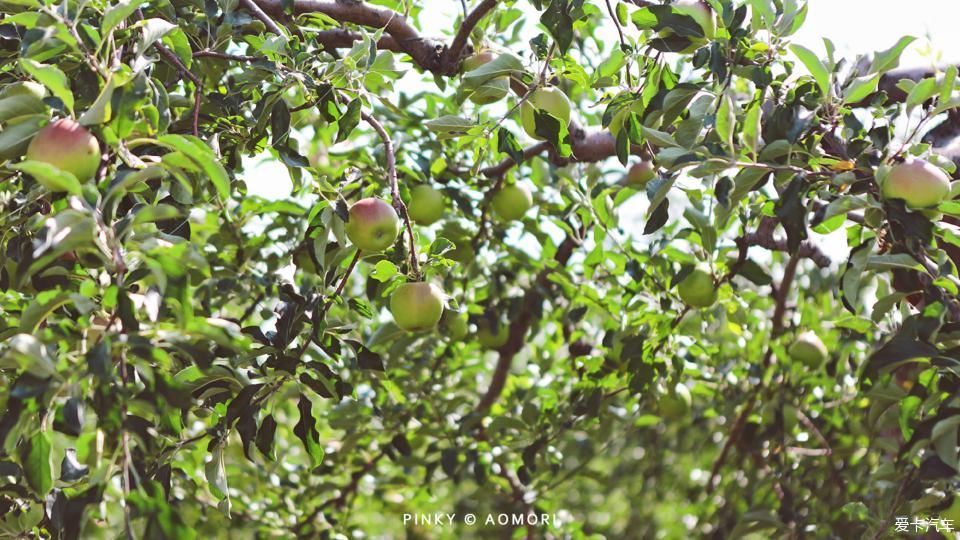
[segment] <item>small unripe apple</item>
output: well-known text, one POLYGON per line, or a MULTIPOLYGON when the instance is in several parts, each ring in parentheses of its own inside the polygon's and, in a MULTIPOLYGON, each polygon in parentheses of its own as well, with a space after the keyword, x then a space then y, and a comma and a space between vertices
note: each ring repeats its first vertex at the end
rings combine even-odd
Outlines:
POLYGON ((788 353, 793 360, 801 362, 808 367, 813 368, 818 367, 828 358, 828 352, 826 347, 817 334, 811 331, 805 331, 797 336, 795 340, 788 348, 788 353))
POLYGON ((570 123, 571 102, 563 91, 555 87, 548 87, 535 89, 526 100, 520 105, 521 124, 528 135, 537 140, 546 140, 536 133, 535 111, 539 110, 548 113, 566 126, 570 123))
POLYGON ((444 299, 443 292, 433 284, 425 282, 412 282, 402 284, 392 293, 390 301, 390 309, 397 326, 406 331, 423 331, 435 327, 440 320, 443 313, 444 299))
POLYGON ((100 148, 97 140, 89 131, 73 120, 64 118, 54 121, 40 130, 31 141, 27 149, 26 156, 27 160, 44 162, 54 166, 63 171, 69 172, 82 182, 88 181, 94 177, 99 166, 101 158, 100 148))
POLYGON ((666 419, 675 421, 685 419, 689 414, 692 403, 692 397, 688 389, 685 385, 678 383, 672 390, 660 396, 658 402, 657 406, 659 414, 666 419))
POLYGON ((956 492, 954 496, 952 504, 946 509, 939 514, 942 520, 951 520, 953 527, 960 526, 960 492, 956 492))
POLYGON ((469 330, 466 317, 454 311, 446 310, 442 317, 442 323, 445 333, 450 340, 457 341, 464 340, 469 330))
POLYGON ((478 326, 477 340, 481 346, 487 349, 498 349, 506 344, 509 337, 509 327, 502 323, 498 324, 495 331, 491 328, 491 324, 484 319, 478 326))
MULTIPOLYGON (((509 92, 509 77, 497 77, 486 81, 481 86, 471 93, 468 99, 477 104, 489 104, 500 100, 506 96, 509 92)), ((462 64, 462 68, 465 73, 476 69, 494 60, 495 56, 490 50, 485 50, 465 59, 462 64)))
POLYGON ((656 176, 656 169, 651 160, 643 160, 632 165, 628 171, 626 180, 628 185, 635 187, 642 188, 651 180, 656 176))
POLYGON ((400 231, 400 220, 392 206, 380 199, 370 197, 356 202, 349 208, 349 219, 344 228, 347 236, 358 249, 369 252, 380 252, 393 245, 400 231))
POLYGON ((699 268, 694 270, 679 283, 678 288, 678 292, 681 298, 687 305, 698 308, 706 308, 711 306, 716 302, 718 294, 711 274, 704 270, 699 268))
POLYGON ((516 220, 522 218, 526 212, 530 209, 533 204, 532 194, 529 189, 522 185, 510 184, 501 188, 494 196, 492 202, 492 206, 495 213, 501 220, 506 222, 516 220))
POLYGON ((943 170, 924 160, 915 158, 908 158, 904 162, 893 167, 890 171, 882 187, 882 195, 888 199, 902 199, 908 208, 917 209, 935 207, 949 195, 951 188, 950 179, 943 170))
POLYGON ((428 185, 418 185, 412 190, 410 202, 407 207, 410 218, 423 225, 429 225, 439 220, 444 215, 445 205, 443 195, 440 191, 428 185))

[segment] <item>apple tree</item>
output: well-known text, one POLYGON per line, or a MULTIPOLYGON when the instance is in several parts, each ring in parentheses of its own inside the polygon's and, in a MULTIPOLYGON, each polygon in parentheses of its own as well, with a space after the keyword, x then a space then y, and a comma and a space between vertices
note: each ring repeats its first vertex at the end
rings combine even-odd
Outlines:
POLYGON ((900 67, 900 55, 914 38, 892 36, 889 49, 842 59, 827 40, 823 56, 791 40, 808 15, 803 0, 472 0, 459 2, 328 0, 0 0, 0 530, 4 536, 56 538, 361 538, 592 538, 889 537, 899 516, 960 519, 958 436, 960 425, 960 208, 951 179, 960 156, 957 67, 923 70, 900 67), (454 513, 453 523, 424 523, 411 515, 454 513))

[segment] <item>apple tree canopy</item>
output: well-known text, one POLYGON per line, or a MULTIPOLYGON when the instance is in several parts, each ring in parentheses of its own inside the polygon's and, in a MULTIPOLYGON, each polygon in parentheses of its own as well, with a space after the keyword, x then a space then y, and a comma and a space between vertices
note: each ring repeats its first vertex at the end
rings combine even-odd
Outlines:
POLYGON ((960 206, 948 181, 960 159, 957 67, 923 70, 899 64, 913 37, 891 36, 890 48, 843 59, 827 40, 824 55, 792 41, 808 14, 804 0, 449 0, 0 0, 0 530, 3 536, 54 538, 883 538, 893 535, 898 517, 958 516, 960 483, 960 206), (409 219, 406 204, 421 184, 440 191, 422 202, 428 224, 409 219), (369 197, 390 207, 369 220, 349 207, 369 197), (344 230, 350 224, 376 248, 358 251, 344 230), (452 524, 410 518, 437 513, 453 514, 452 524), (401 283, 433 283, 393 298, 401 283), (412 329, 404 332, 393 321, 399 309, 412 329), (446 306, 433 327, 438 295, 446 306))

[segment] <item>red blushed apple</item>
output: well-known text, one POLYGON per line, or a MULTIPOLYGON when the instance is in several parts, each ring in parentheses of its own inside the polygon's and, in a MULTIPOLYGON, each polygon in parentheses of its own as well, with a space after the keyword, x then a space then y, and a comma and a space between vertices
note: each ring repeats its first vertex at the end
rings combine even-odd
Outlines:
POLYGON ((651 180, 656 176, 656 170, 654 164, 649 160, 643 160, 632 165, 628 171, 626 180, 628 185, 635 187, 642 188, 651 180))
POLYGON ((910 209, 919 209, 935 207, 949 195, 951 188, 950 179, 943 170, 924 160, 915 158, 908 158, 904 162, 893 167, 883 184, 882 189, 883 196, 888 199, 902 199, 910 209))
POLYGON ((397 326, 406 331, 421 331, 430 329, 436 326, 443 314, 444 296, 442 291, 434 285, 426 282, 403 283, 392 293, 390 301, 390 309, 397 326))
POLYGON ((546 140, 536 133, 535 111, 545 112, 554 117, 565 126, 570 123, 571 105, 570 100, 562 90, 554 87, 548 87, 535 89, 527 99, 520 105, 521 124, 528 135, 537 140, 546 140))
POLYGON ((393 245, 400 231, 400 220, 393 208, 387 203, 377 198, 365 198, 353 204, 349 210, 349 219, 345 226, 346 235, 359 250, 370 252, 380 252, 393 245))
POLYGON ((59 119, 41 129, 32 140, 27 148, 26 159, 50 164, 63 171, 70 172, 79 180, 83 182, 92 179, 95 175, 101 160, 100 148, 97 139, 86 129, 76 122, 70 119, 59 119))

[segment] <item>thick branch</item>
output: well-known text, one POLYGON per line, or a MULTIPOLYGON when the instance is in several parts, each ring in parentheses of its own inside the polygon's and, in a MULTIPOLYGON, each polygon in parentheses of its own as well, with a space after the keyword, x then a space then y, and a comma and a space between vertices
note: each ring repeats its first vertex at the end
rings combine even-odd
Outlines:
MULTIPOLYGON (((293 11, 295 15, 307 13, 321 13, 343 23, 349 23, 376 29, 382 29, 394 39, 398 48, 412 57, 416 63, 426 70, 439 73, 441 66, 439 46, 431 40, 421 37, 417 31, 402 14, 364 2, 337 0, 293 0, 293 11)), ((280 17, 284 15, 284 0, 252 0, 265 12, 270 15, 280 17)))
POLYGON ((444 50, 441 59, 442 70, 445 75, 452 75, 456 73, 460 64, 461 58, 467 45, 470 34, 484 16, 492 10, 497 4, 499 0, 485 0, 470 13, 465 18, 453 41, 449 47, 444 50))
MULTIPOLYGON (((533 323, 537 306, 544 301, 543 289, 549 285, 549 276, 553 269, 545 268, 538 275, 534 283, 525 294, 521 308, 517 318, 511 323, 507 342, 498 350, 499 358, 490 382, 488 389, 474 410, 481 414, 485 414, 501 395, 514 357, 524 347, 526 335, 533 323)), ((559 266, 566 266, 577 242, 573 237, 568 235, 558 248, 554 258, 559 266)))
MULTIPOLYGON (((322 44, 326 49, 347 48, 352 47, 355 42, 362 40, 362 34, 352 31, 344 29, 334 29, 330 30, 324 30, 316 33, 315 37, 318 43, 322 44)), ((378 49, 401 53, 405 52, 393 37, 389 35, 385 35, 380 38, 377 43, 378 49)))
MULTIPOLYGON (((571 162, 597 162, 616 155, 616 140, 610 131, 599 131, 587 132, 575 125, 570 125, 571 139, 571 157, 563 158, 556 154, 550 142, 542 142, 525 149, 523 159, 525 160, 545 152, 550 152, 550 160, 557 165, 564 165, 571 162)), ((483 175, 492 178, 502 176, 517 164, 511 158, 507 158, 499 164, 485 168, 480 171, 483 175)), ((636 155, 640 155, 643 149, 636 145, 630 152, 636 155)))

